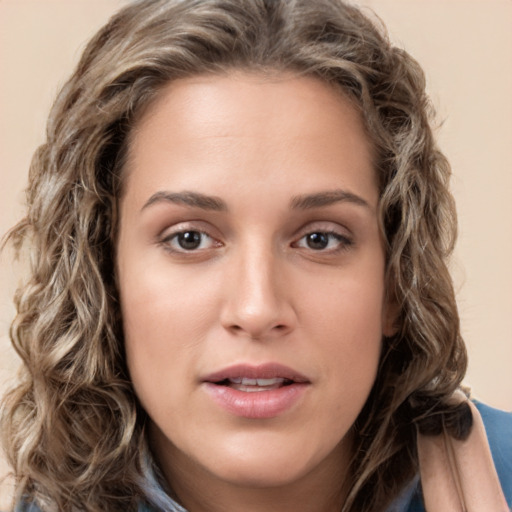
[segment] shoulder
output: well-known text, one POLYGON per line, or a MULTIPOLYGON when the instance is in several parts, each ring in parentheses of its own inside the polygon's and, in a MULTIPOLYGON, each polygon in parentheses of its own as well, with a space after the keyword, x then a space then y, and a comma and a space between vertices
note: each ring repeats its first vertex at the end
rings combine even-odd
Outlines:
POLYGON ((500 481, 501 485, 509 506, 512 506, 512 413, 496 409, 479 402, 475 400, 475 404, 479 411, 482 417, 494 462, 500 481))
MULTIPOLYGON (((473 401, 483 420, 494 463, 503 491, 509 507, 512 507, 512 413, 496 409, 477 401, 473 401)), ((403 491, 400 495, 386 512, 425 512, 423 501, 419 476, 417 476, 403 491)))

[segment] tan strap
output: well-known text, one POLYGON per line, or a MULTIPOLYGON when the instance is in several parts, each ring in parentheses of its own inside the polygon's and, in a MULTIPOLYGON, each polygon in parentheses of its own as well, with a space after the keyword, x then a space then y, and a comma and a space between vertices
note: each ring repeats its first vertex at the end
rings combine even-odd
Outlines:
MULTIPOLYGON (((472 402, 468 401, 473 415, 473 428, 468 438, 464 441, 458 441, 445 433, 438 436, 418 435, 418 448, 422 489, 427 512, 510 512, 503 494, 493 461, 481 415, 476 407, 472 402)), ((465 396, 461 394, 461 400, 466 400, 465 396)))

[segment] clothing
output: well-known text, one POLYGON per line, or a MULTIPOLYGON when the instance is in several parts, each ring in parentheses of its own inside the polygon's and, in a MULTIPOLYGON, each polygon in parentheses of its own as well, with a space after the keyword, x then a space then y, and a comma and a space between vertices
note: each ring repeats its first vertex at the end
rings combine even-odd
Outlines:
MULTIPOLYGON (((488 406, 479 402, 475 401, 475 404, 482 418, 485 428, 494 463, 500 482, 502 490, 509 508, 512 510, 512 413, 505 412, 488 406)), ((419 476, 417 476, 404 490, 386 512, 425 512, 422 495, 421 485, 419 476)))
POLYGON ((512 414, 491 408, 483 404, 477 404, 485 425, 496 469, 500 480, 501 486, 509 507, 512 508, 512 414))
MULTIPOLYGON (((504 495, 508 505, 512 509, 512 414, 492 408, 481 403, 474 402, 483 420, 492 455, 504 495)), ((425 512, 422 495, 419 475, 417 475, 404 489, 386 512, 425 512)), ((19 504, 15 512, 40 512, 34 504, 19 504)), ((188 512, 181 506, 172 500, 165 512, 188 512)), ((157 512, 157 509, 147 504, 141 503, 137 512, 157 512)))

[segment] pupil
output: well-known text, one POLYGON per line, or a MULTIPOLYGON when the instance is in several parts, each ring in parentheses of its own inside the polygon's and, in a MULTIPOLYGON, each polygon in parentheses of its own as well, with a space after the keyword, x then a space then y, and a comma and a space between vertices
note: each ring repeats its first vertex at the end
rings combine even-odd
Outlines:
POLYGON ((200 246, 201 240, 201 233, 194 231, 186 232, 178 234, 178 242, 181 248, 189 250, 194 249, 200 246))
POLYGON ((327 247, 329 241, 328 236, 324 233, 310 233, 307 238, 307 243, 310 248, 315 249, 323 249, 327 247))

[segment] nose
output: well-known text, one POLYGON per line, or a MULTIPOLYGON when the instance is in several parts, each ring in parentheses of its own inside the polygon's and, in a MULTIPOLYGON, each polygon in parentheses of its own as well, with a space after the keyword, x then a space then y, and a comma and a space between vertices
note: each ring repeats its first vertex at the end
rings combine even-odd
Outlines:
POLYGON ((281 336, 290 333, 295 327, 297 319, 283 272, 282 264, 270 249, 266 251, 261 250, 255 251, 247 250, 244 254, 240 254, 230 262, 226 284, 226 292, 225 299, 221 313, 221 322, 224 328, 237 335, 257 340, 264 340, 281 336))

